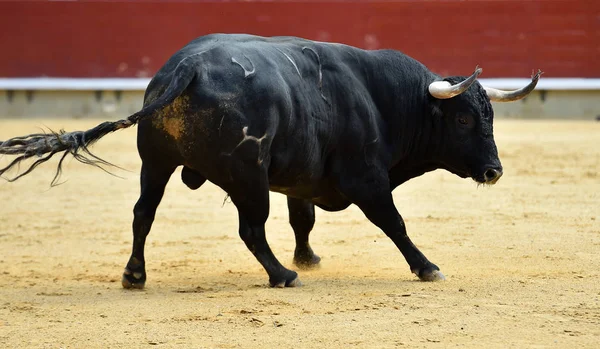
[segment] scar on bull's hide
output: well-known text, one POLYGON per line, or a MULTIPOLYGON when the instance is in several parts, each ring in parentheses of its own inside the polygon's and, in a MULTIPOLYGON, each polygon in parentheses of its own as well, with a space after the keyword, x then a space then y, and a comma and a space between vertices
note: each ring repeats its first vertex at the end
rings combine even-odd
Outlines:
POLYGON ((290 56, 280 49, 277 48, 277 50, 283 54, 292 64, 300 77, 302 80, 302 76, 296 64, 292 58, 290 56))
POLYGON ((244 71, 244 77, 247 78, 255 74, 256 70, 252 62, 247 56, 243 55, 244 58, 251 64, 252 68, 251 70, 247 70, 242 64, 233 57, 231 59, 232 63, 238 64, 244 71))
POLYGON ((161 128, 172 137, 178 141, 184 132, 184 117, 185 113, 189 108, 189 96, 178 96, 172 103, 157 111, 158 117, 155 117, 153 123, 156 128, 161 128))
POLYGON ((318 83, 318 87, 320 91, 321 97, 327 102, 328 102, 327 98, 324 96, 322 88, 323 87, 322 72, 322 66, 319 55, 313 48, 305 46, 306 47, 302 47, 303 54, 305 50, 312 52, 315 56, 317 60, 318 66, 318 75, 319 79, 318 83))
POLYGON ((379 138, 377 135, 373 140, 365 144, 364 149, 365 163, 369 165, 373 164, 373 159, 370 153, 372 152, 371 146, 375 145, 379 140, 379 138))
POLYGON ((248 126, 244 126, 242 130, 243 138, 234 148, 230 153, 224 155, 230 156, 234 153, 237 148, 241 146, 244 142, 249 141, 255 141, 258 146, 259 153, 258 155, 257 164, 260 165, 262 164, 263 160, 261 145, 262 145, 262 141, 266 139, 268 135, 266 132, 262 137, 258 138, 247 134, 248 128, 248 126))

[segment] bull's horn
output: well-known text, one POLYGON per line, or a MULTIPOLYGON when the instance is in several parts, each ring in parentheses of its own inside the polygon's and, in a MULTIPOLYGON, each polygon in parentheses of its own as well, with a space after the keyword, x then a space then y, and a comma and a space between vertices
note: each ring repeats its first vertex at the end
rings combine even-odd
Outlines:
POLYGON ((448 99, 458 95, 465 91, 474 83, 478 76, 482 72, 482 68, 476 67, 475 71, 470 77, 458 84, 453 85, 446 81, 435 81, 430 84, 428 88, 430 94, 434 97, 440 99, 448 99))
POLYGON ((532 81, 526 86, 520 89, 512 91, 505 91, 483 86, 486 92, 491 101, 504 102, 516 101, 525 97, 531 92, 533 91, 536 86, 541 74, 544 73, 540 70, 534 75, 532 75, 532 81))

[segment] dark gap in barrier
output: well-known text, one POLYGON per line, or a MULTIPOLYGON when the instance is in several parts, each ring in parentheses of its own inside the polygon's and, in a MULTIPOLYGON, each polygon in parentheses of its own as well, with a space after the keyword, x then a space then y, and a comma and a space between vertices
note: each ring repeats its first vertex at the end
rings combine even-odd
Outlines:
POLYGON ((32 90, 26 90, 25 93, 27 103, 30 104, 33 102, 34 96, 34 91, 32 90))

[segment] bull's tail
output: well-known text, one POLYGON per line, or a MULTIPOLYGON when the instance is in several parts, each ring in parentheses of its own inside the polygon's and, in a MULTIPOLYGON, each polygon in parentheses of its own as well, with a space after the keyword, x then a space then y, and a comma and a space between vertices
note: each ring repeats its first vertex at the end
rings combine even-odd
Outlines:
POLYGON ((175 100, 187 87, 195 76, 195 70, 192 62, 181 62, 177 67, 168 87, 162 95, 154 101, 137 112, 122 120, 111 122, 104 122, 93 128, 85 131, 66 132, 62 130, 57 132, 31 134, 26 136, 15 137, 4 141, 0 141, 0 154, 13 155, 19 155, 12 162, 5 167, 0 169, 0 177, 23 161, 33 157, 39 158, 25 171, 12 178, 4 178, 10 182, 15 181, 31 172, 39 165, 47 161, 58 153, 64 153, 59 162, 56 174, 51 184, 55 186, 62 170, 62 163, 69 153, 80 162, 97 166, 111 164, 92 154, 88 147, 109 133, 135 125, 143 118, 151 115, 156 111, 161 109, 175 100))

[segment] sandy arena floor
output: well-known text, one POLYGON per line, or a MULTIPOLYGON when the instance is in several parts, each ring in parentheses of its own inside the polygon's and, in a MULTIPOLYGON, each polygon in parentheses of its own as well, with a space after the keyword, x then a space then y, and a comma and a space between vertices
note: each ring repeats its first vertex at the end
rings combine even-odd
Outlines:
MULTIPOLYGON (((123 180, 72 160, 65 169, 63 185, 49 189, 56 162, 46 164, 16 183, 0 182, 0 348, 131 348, 147 346, 213 348, 481 347, 491 348, 522 347, 591 348, 600 344, 600 123, 498 120, 495 133, 505 174, 495 187, 482 187, 439 170, 408 182, 394 192, 396 203, 405 220, 414 243, 446 274, 448 280, 440 283, 419 283, 392 242, 353 207, 338 213, 318 212, 311 245, 322 258, 321 269, 300 272, 303 288, 271 289, 266 286, 268 277, 238 237, 236 210, 218 187, 208 184, 193 193, 180 180, 178 171, 172 178, 156 218, 146 249, 148 280, 145 291, 122 290, 120 283, 121 273, 130 253, 132 208, 137 198, 140 163, 135 146, 135 128, 107 136, 92 148, 100 156, 130 171, 114 170, 123 180)), ((294 245, 283 195, 272 194, 272 208, 267 228, 269 241, 277 257, 290 267, 294 245)), ((39 125, 70 130, 92 128, 101 120, 64 120, 0 120, 0 139, 36 132, 39 125)))

